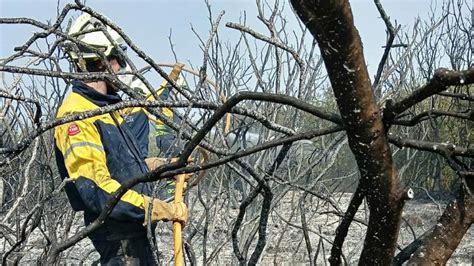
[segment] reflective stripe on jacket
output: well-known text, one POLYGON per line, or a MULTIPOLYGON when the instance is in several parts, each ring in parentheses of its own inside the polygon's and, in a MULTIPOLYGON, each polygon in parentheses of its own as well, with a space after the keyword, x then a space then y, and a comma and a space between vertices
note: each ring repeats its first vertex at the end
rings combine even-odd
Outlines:
MULTIPOLYGON (((74 181, 65 187, 69 200, 76 211, 85 210, 86 225, 92 221, 103 209, 106 203, 121 184, 130 179, 142 175, 148 171, 136 139, 125 124, 118 111, 64 124, 55 128, 54 134, 58 167, 62 178, 70 177, 74 181)), ((97 231, 96 235, 104 234, 110 236, 110 232, 117 231, 120 236, 115 238, 124 238, 132 236, 138 231, 142 235, 145 231, 142 225, 144 218, 144 195, 150 195, 151 191, 150 184, 140 183, 128 190, 122 197, 104 224, 102 230, 97 231)), ((73 81, 73 91, 63 102, 57 114, 58 118, 72 114, 96 109, 103 106, 122 101, 117 94, 104 95, 97 92, 81 82, 73 81)))

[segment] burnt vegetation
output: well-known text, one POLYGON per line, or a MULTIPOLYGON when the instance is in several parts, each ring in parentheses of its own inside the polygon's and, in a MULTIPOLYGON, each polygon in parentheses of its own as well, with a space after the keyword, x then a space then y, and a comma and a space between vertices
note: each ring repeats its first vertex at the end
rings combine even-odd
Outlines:
MULTIPOLYGON (((195 35, 201 41, 202 63, 195 69, 184 67, 187 86, 178 86, 167 74, 169 65, 152 58, 132 41, 121 28, 106 17, 79 1, 61 7, 56 18, 49 23, 27 18, 0 18, 1 28, 13 24, 35 27, 35 33, 8 57, 0 59, 0 177, 1 209, 0 236, 2 264, 34 263, 53 264, 91 262, 95 253, 85 238, 108 216, 122 194, 137 182, 153 182, 185 172, 206 172, 192 179, 185 192, 192 219, 184 231, 185 259, 193 264, 232 263, 255 265, 260 262, 277 263, 282 261, 337 265, 357 262, 362 265, 415 264, 447 264, 474 221, 474 167, 473 127, 474 80, 472 6, 468 1, 446 0, 439 4, 427 20, 418 20, 410 27, 403 27, 387 14, 379 0, 373 0, 386 29, 386 43, 374 78, 369 75, 361 39, 355 26, 349 0, 320 1, 314 0, 268 1, 256 0, 257 17, 267 32, 258 32, 243 19, 239 22, 226 21, 225 12, 214 14, 211 4, 206 1, 210 26, 207 36, 195 35), (72 212, 62 189, 69 180, 61 180, 55 165, 52 132, 55 126, 131 106, 145 106, 180 136, 180 159, 122 185, 98 219, 87 227, 81 226, 81 213, 72 212), (112 73, 74 73, 65 52, 81 42, 66 34, 70 19, 81 12, 87 12, 118 32, 124 39, 137 62, 127 59, 133 74, 151 88, 150 77, 165 79, 176 89, 170 101, 146 101, 143 96, 124 84, 112 73), (124 102, 55 120, 55 114, 73 79, 84 80, 105 80, 122 88, 124 102), (412 229, 428 223, 404 205, 421 197, 426 198, 439 208, 435 222, 418 233, 412 229), (169 107, 182 119, 178 124, 159 113, 161 107, 169 107), (226 42, 224 36, 229 30, 240 34, 236 40, 226 42), (289 14, 297 20, 298 28, 289 28, 287 22, 289 14), (363 236, 348 244, 348 235, 356 231, 363 236), (188 155, 197 157, 194 164, 186 166, 188 155), (192 152, 198 147, 206 152, 204 156, 192 152)), ((169 228, 161 224, 157 231, 158 243, 155 251, 161 263, 168 264, 170 243, 165 239, 169 228)))

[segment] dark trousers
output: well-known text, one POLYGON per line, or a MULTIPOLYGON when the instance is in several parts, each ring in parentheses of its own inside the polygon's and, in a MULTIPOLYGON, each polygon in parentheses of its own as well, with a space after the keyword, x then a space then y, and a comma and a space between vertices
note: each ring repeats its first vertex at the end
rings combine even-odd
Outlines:
POLYGON ((100 265, 115 266, 129 265, 138 266, 143 266, 156 265, 154 261, 151 249, 147 238, 145 236, 141 237, 127 239, 111 241, 92 240, 93 245, 100 255, 100 265))

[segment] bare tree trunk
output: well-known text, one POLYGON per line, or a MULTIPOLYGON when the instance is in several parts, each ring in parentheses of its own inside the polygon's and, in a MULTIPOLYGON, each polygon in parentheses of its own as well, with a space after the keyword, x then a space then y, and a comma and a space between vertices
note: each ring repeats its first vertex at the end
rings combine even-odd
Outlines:
POLYGON ((463 185, 458 194, 456 199, 449 203, 434 229, 423 240, 417 250, 408 262, 408 265, 445 265, 460 243, 463 237, 474 221, 474 198, 466 189, 464 185, 463 185))
MULTIPOLYGON (((382 117, 374 96, 364 58, 360 37, 354 25, 352 14, 348 1, 341 0, 325 1, 317 1, 291 0, 292 4, 300 17, 317 41, 321 51, 333 88, 339 109, 345 125, 350 147, 356 158, 361 175, 361 183, 366 189, 366 197, 369 205, 370 213, 369 224, 363 250, 360 259, 359 263, 363 265, 387 265, 391 263, 397 240, 403 204, 403 194, 399 186, 396 173, 393 167, 391 153, 382 117)), ((333 264, 340 264, 340 260, 336 260, 333 264)))

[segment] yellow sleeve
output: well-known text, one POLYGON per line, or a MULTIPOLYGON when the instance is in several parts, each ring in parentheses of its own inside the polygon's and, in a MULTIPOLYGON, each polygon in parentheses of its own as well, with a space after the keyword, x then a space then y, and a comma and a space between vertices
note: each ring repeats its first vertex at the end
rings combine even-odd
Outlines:
MULTIPOLYGON (((70 178, 72 179, 81 197, 87 208, 94 212, 100 213, 103 209, 113 193, 118 190, 121 184, 111 177, 106 162, 106 157, 99 133, 91 120, 87 119, 81 121, 77 121, 59 126, 55 130, 55 134, 56 144, 64 159, 64 163, 70 178)), ((111 214, 111 217, 122 220, 135 220, 142 221, 144 218, 144 211, 145 205, 144 196, 132 190, 128 190, 121 198, 119 203, 115 207, 111 214)))

